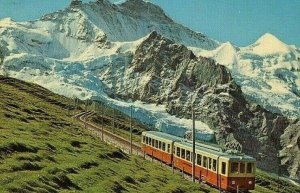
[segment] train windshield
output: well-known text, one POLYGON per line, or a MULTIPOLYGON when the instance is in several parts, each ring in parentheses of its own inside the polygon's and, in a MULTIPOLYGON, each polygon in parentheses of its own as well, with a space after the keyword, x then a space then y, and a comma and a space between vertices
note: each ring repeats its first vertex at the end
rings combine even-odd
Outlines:
POLYGON ((231 162, 230 167, 230 173, 253 173, 254 171, 254 163, 240 162, 231 162))
POLYGON ((252 163, 247 163, 247 173, 253 173, 254 171, 254 164, 252 163))
POLYGON ((239 171, 239 163, 237 162, 232 162, 231 165, 231 171, 230 169, 231 173, 238 173, 239 171))
POLYGON ((247 165, 243 162, 241 162, 240 165, 240 173, 245 173, 245 165, 247 165))

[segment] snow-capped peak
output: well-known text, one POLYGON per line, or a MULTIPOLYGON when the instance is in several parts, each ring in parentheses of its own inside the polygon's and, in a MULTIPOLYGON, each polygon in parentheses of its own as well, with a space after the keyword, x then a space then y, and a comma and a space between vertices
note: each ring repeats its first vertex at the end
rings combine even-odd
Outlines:
POLYGON ((272 43, 276 42, 284 44, 284 43, 275 36, 273 34, 269 33, 266 33, 260 37, 255 43, 272 43))
POLYGON ((286 54, 290 52, 291 52, 291 48, 286 44, 280 40, 275 36, 269 33, 266 33, 257 40, 254 44, 250 45, 250 48, 254 51, 252 52, 258 55, 263 56, 264 56, 280 54, 286 54))
POLYGON ((237 61, 237 53, 239 50, 239 48, 235 46, 230 42, 225 42, 215 49, 216 50, 210 51, 192 47, 189 47, 189 49, 193 51, 196 55, 196 56, 200 56, 205 57, 212 58, 218 63, 226 66, 230 69, 232 69, 233 65, 235 65, 237 61))
POLYGON ((228 42, 221 44, 216 50, 216 52, 214 58, 218 63, 228 66, 230 65, 234 65, 235 64, 237 59, 236 58, 237 53, 236 55, 237 49, 229 42, 228 42))
POLYGON ((0 19, 0 22, 13 22, 12 18, 8 17, 2 19, 0 19))
POLYGON ((14 26, 15 24, 15 22, 9 17, 1 19, 0 20, 0 27, 5 27, 14 26))
POLYGON ((228 41, 229 42, 226 42, 220 45, 220 46, 216 49, 220 51, 221 50, 226 50, 228 52, 236 52, 237 50, 237 49, 232 43, 228 41))

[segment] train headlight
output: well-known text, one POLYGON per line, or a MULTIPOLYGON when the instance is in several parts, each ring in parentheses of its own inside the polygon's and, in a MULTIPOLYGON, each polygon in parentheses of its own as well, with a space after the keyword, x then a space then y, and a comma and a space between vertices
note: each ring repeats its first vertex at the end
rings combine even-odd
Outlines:
POLYGON ((252 181, 247 182, 249 183, 250 186, 252 183, 252 181))
POLYGON ((235 183, 235 181, 232 181, 233 186, 235 183))

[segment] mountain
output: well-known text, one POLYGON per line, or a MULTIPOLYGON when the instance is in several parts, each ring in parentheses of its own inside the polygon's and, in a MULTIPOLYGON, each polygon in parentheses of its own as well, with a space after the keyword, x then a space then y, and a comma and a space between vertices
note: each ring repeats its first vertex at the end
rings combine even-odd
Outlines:
MULTIPOLYGON (((218 43, 202 34, 194 32, 187 28, 176 23, 166 16, 164 12, 157 6, 147 2, 141 1, 128 1, 118 5, 112 4, 108 1, 103 0, 92 3, 82 4, 78 1, 67 8, 44 16, 40 20, 20 23, 15 22, 10 19, 5 19, 0 21, 0 33, 3 44, 1 53, 5 58, 5 65, 2 67, 10 76, 40 84, 53 91, 72 97, 89 98, 93 96, 111 95, 115 83, 109 79, 112 72, 108 70, 107 66, 120 64, 124 69, 128 65, 136 48, 154 30, 163 34, 171 40, 191 46, 197 46, 207 49, 212 49, 217 47, 218 43), (103 82, 100 78, 108 76, 107 81, 103 82), (100 70, 105 73, 99 78, 100 70)), ((144 121, 146 121, 157 127, 167 127, 178 128, 182 134, 187 130, 190 125, 187 120, 173 119, 169 116, 164 116, 170 120, 167 124, 162 120, 154 123, 152 120, 163 115, 161 110, 156 107, 155 111, 148 116, 154 117, 144 121)), ((209 132, 207 139, 212 139, 212 130, 203 124, 205 129, 198 128, 201 130, 206 130, 204 137, 209 132)), ((113 67, 113 71, 118 70, 113 67)))
POLYGON ((275 55, 282 55, 289 54, 292 50, 291 48, 276 37, 273 35, 269 33, 267 33, 262 36, 253 44, 249 46, 248 47, 248 52, 252 51, 253 54, 260 55, 258 56, 265 57, 275 55))
POLYGON ((40 19, 21 23, 6 19, 0 21, 0 54, 2 62, 0 68, 4 75, 36 83, 56 92, 70 97, 89 98, 100 100, 124 113, 130 113, 130 105, 134 110, 134 116, 152 128, 180 136, 189 136, 191 128, 191 106, 196 111, 197 139, 217 142, 230 148, 239 149, 248 154, 260 159, 258 166, 269 171, 277 171, 276 165, 272 164, 275 159, 282 164, 282 173, 299 180, 299 169, 298 158, 293 156, 293 152, 299 152, 299 120, 291 119, 283 115, 295 116, 298 112, 298 83, 299 49, 285 44, 270 34, 265 35, 252 45, 242 48, 233 45, 229 42, 222 44, 203 35, 174 22, 157 6, 141 0, 130 0, 120 4, 113 4, 105 0, 99 0, 93 3, 83 4, 79 1, 73 2, 68 8, 46 15, 40 19), (266 50, 272 42, 278 49, 266 50), (260 154, 265 154, 265 158, 260 158, 260 154), (282 157, 277 157, 279 151, 282 157))
POLYGON ((211 51, 195 50, 196 55, 209 57, 214 59, 220 64, 227 66, 236 82, 241 86, 243 92, 247 99, 259 104, 265 108, 273 112, 279 113, 292 118, 297 118, 300 114, 300 61, 300 50, 294 46, 285 44, 272 34, 268 33, 262 36, 254 43, 246 47, 237 48, 228 43, 221 44, 217 49, 211 51))

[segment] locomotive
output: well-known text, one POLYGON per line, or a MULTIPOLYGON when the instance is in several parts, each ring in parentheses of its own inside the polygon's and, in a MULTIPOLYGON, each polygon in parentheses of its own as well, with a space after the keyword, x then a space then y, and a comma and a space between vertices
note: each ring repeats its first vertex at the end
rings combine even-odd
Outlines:
MULTIPOLYGON (((195 145, 195 178, 205 182, 221 190, 229 192, 237 192, 237 190, 244 191, 254 190, 255 186, 255 176, 256 160, 252 157, 242 154, 238 154, 226 151, 216 145, 196 142, 195 145)), ((165 133, 154 131, 146 131, 142 133, 142 151, 146 154, 155 158, 182 171, 191 175, 192 173, 192 142, 188 140, 165 133)))

